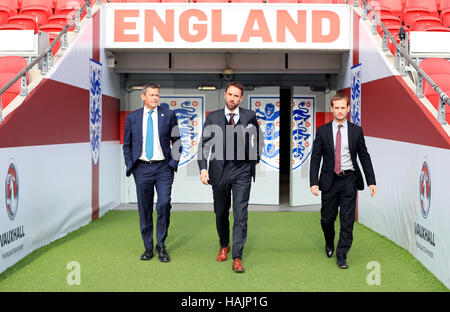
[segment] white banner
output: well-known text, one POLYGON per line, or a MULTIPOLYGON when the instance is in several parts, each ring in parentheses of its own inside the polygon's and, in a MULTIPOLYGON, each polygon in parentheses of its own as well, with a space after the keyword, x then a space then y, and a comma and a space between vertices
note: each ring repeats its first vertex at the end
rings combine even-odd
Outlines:
POLYGON ((160 106, 164 106, 175 112, 177 117, 182 143, 182 154, 178 166, 182 166, 195 159, 198 151, 198 145, 200 140, 204 118, 204 96, 160 96, 160 106))
POLYGON ((1 163, 2 167, 0 173, 1 180, 5 182, 4 195, 4 201, 0 201, 0 203, 5 203, 2 210, 0 208, 0 272, 10 265, 16 262, 22 258, 28 246, 29 237, 28 218, 27 207, 23 204, 24 200, 20 198, 22 188, 21 183, 22 176, 19 171, 19 162, 14 158, 10 158, 7 162, 3 161, 1 163))
POLYGON ((250 109, 255 111, 258 122, 264 134, 264 150, 261 159, 262 163, 278 170, 280 169, 280 141, 279 137, 280 133, 280 105, 279 96, 250 96, 248 101, 250 109))
POLYGON ((350 117, 352 118, 349 120, 359 126, 361 126, 361 83, 362 85, 361 76, 361 63, 352 67, 351 70, 352 79, 351 80, 351 108, 350 117))
POLYGON ((311 152, 315 134, 315 97, 307 96, 296 96, 293 98, 292 121, 292 169, 294 171, 303 165, 308 158, 311 152))
POLYGON ((309 49, 332 50, 349 50, 351 46, 351 7, 346 5, 302 4, 236 4, 228 3, 224 6, 213 4, 168 3, 144 4, 128 4, 106 5, 105 10, 105 49, 230 49, 309 49))
POLYGON ((101 140, 102 130, 102 64, 90 59, 89 68, 89 91, 90 113, 90 138, 92 158, 95 165, 97 165, 99 157, 101 140))
MULTIPOLYGON (((450 213, 448 196, 450 169, 450 150, 367 137, 366 142, 371 155, 377 180, 377 193, 374 198, 370 198, 370 193, 367 189, 359 193, 358 199, 359 221, 374 230, 387 237, 410 252, 441 281, 450 288, 450 251, 449 247, 450 237, 450 213)), ((372 259, 377 260, 375 253, 372 259)))

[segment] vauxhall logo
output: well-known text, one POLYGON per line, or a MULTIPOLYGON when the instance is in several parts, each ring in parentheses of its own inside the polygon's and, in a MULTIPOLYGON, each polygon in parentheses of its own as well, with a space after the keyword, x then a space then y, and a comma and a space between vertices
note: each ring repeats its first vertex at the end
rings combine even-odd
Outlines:
POLYGON ((16 217, 17 212, 19 197, 19 184, 17 168, 13 160, 11 160, 8 169, 5 184, 5 191, 6 207, 7 213, 11 221, 16 217))

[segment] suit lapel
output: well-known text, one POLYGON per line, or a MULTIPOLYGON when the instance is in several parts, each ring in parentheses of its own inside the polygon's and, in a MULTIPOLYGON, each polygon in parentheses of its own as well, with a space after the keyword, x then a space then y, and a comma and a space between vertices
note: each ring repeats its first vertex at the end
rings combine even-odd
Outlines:
MULTIPOLYGON (((332 122, 329 122, 327 128, 327 132, 328 142, 330 147, 333 152, 335 147, 334 148, 333 133, 332 122)), ((334 151, 333 154, 334 156, 334 151)))
POLYGON ((353 143, 353 135, 354 133, 353 128, 353 124, 352 124, 349 122, 347 122, 348 126, 348 142, 349 146, 350 154, 352 154, 354 146, 353 143))
POLYGON ((158 131, 160 138, 162 131, 161 130, 163 122, 165 117, 165 113, 161 107, 159 105, 157 109, 158 113, 158 131))
POLYGON ((142 108, 137 112, 136 117, 136 121, 135 123, 136 127, 136 131, 138 135, 139 139, 139 143, 143 141, 143 113, 144 109, 142 108))

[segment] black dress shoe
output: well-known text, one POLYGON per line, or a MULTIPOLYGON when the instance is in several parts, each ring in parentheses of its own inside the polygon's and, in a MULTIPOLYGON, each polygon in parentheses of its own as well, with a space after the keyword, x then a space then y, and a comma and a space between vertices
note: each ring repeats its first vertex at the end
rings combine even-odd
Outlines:
POLYGON ((162 262, 169 262, 170 260, 170 258, 166 250, 165 245, 161 244, 156 247, 156 250, 159 255, 159 260, 162 262))
POLYGON ((151 260, 154 254, 153 255, 153 250, 151 249, 146 249, 144 253, 141 255, 140 260, 151 260))
POLYGON ((327 245, 325 245, 325 249, 327 257, 330 258, 331 258, 334 252, 334 246, 330 247, 327 245))
POLYGON ((349 267, 345 260, 342 262, 338 262, 337 265, 339 269, 348 269, 349 267))

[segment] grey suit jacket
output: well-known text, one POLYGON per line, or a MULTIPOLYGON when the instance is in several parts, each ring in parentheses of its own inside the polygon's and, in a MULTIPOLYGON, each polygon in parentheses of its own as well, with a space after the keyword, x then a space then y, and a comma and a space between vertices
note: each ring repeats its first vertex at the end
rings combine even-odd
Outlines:
POLYGON ((264 137, 258 122, 254 111, 239 107, 240 115, 238 124, 234 127, 229 125, 226 118, 224 109, 217 110, 213 112, 209 113, 203 126, 203 130, 198 152, 197 159, 200 171, 203 169, 207 169, 209 173, 209 183, 212 185, 216 184, 222 176, 226 160, 233 160, 234 152, 234 148, 233 139, 234 135, 233 130, 237 133, 236 138, 238 159, 247 163, 251 164, 253 180, 255 177, 255 165, 259 162, 264 146, 264 137))

